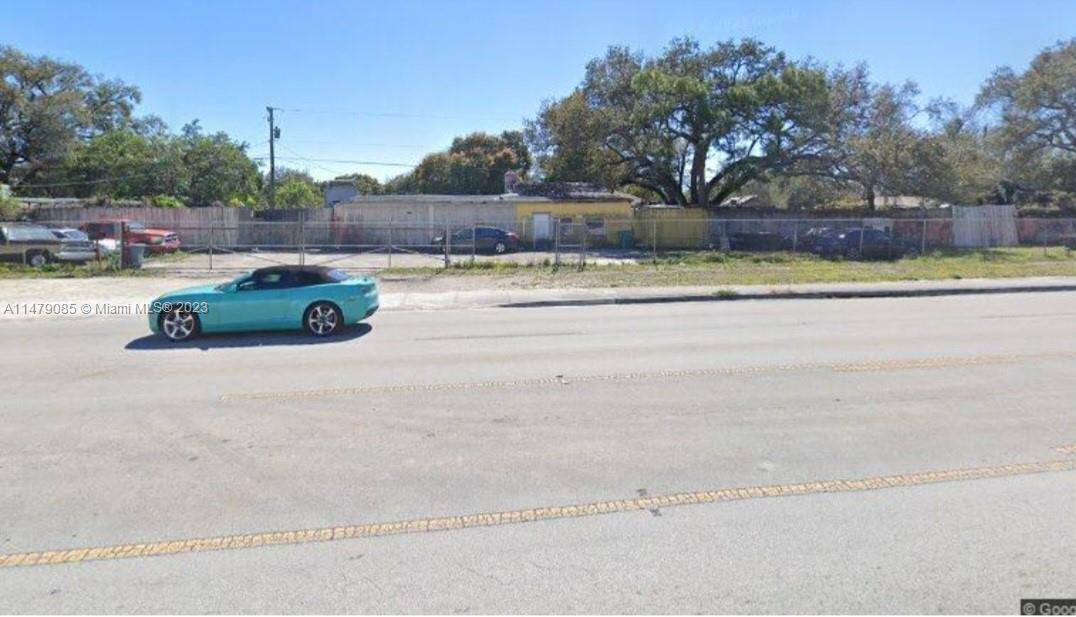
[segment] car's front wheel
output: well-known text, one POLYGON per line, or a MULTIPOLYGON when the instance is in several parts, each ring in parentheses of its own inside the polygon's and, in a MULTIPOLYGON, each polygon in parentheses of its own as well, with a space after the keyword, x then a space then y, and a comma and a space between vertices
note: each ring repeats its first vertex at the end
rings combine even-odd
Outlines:
POLYGON ((315 336, 328 336, 334 333, 342 326, 343 318, 339 309, 333 304, 326 302, 319 302, 310 306, 304 314, 304 328, 311 334, 315 336))
POLYGON ((49 260, 49 256, 47 252, 41 251, 31 251, 26 256, 26 261, 28 265, 35 268, 39 268, 45 266, 49 260))
POLYGON ((498 254, 502 254, 506 253, 507 249, 507 245, 504 241, 499 241, 495 243, 493 249, 494 253, 498 254))
POLYGON ((199 325, 198 316, 192 312, 179 309, 173 309, 162 315, 160 325, 161 332, 170 340, 174 342, 179 342, 190 339, 198 333, 199 325))

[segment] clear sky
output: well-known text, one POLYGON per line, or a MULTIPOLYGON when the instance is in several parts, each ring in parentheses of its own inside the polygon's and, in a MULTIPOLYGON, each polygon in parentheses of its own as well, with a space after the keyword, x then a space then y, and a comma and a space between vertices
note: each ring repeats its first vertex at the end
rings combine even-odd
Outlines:
POLYGON ((510 2, 447 1, 239 1, 3 0, 0 10, 0 43, 81 63, 94 73, 121 78, 140 87, 144 97, 140 112, 160 115, 175 130, 196 117, 207 130, 223 130, 249 143, 255 157, 267 153, 266 104, 286 108, 277 115, 282 134, 277 153, 283 165, 307 169, 318 179, 360 170, 384 179, 407 169, 399 167, 295 160, 312 158, 413 164, 426 152, 445 148, 453 137, 475 130, 498 131, 521 126, 523 119, 534 115, 543 99, 566 95, 580 81, 585 63, 615 43, 656 54, 674 36, 691 35, 706 43, 733 37, 755 36, 795 57, 811 56, 828 63, 867 62, 876 81, 917 80, 926 97, 942 96, 970 103, 983 80, 998 64, 1023 68, 1040 48, 1076 35, 1076 0, 788 1, 771 0, 643 2, 593 0, 510 2))

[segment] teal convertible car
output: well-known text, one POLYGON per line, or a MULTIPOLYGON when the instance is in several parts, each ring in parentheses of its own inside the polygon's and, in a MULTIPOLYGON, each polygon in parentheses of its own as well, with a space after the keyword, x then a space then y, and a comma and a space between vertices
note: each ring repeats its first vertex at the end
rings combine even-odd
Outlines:
POLYGON ((202 333, 213 333, 264 330, 295 330, 304 329, 314 336, 326 336, 336 333, 344 326, 356 324, 374 314, 380 305, 376 280, 369 277, 353 277, 338 269, 308 266, 281 266, 260 269, 217 286, 205 285, 183 289, 162 295, 151 303, 148 312, 150 329, 174 341, 183 341, 202 333))

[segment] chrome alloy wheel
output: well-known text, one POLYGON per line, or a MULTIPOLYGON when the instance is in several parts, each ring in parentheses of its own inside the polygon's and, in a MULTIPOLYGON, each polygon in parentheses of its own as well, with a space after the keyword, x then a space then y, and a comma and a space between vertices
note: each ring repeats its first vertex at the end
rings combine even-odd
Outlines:
POLYGON ((162 330, 166 337, 173 341, 181 341, 190 338, 195 332, 197 325, 196 317, 191 312, 178 309, 174 309, 165 314, 161 323, 162 330))
POLYGON ((307 314, 306 324, 309 331, 316 336, 325 336, 334 332, 339 324, 339 318, 338 311, 333 307, 327 304, 317 304, 310 309, 307 314))

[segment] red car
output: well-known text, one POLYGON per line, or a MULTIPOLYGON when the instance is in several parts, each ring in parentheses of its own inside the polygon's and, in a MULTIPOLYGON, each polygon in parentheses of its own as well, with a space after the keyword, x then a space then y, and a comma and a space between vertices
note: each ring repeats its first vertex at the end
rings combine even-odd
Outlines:
POLYGON ((161 229, 147 228, 142 222, 126 219, 103 219, 81 225, 79 229, 85 232, 91 240, 115 239, 117 225, 121 223, 125 224, 127 229, 127 244, 144 244, 148 252, 153 254, 172 253, 180 250, 181 244, 178 234, 173 231, 161 229))

